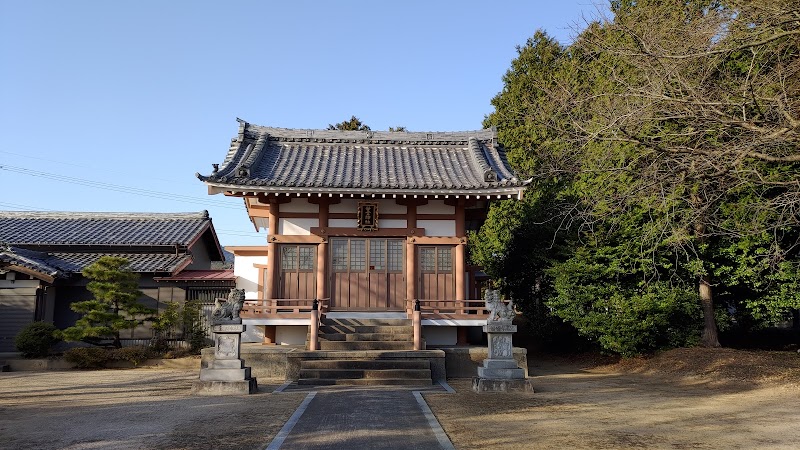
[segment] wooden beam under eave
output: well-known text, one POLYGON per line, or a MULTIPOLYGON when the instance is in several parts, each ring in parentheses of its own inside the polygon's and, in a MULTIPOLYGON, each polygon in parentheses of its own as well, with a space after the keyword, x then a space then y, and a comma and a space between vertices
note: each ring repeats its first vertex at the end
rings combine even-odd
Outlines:
POLYGON ((324 236, 310 235, 273 235, 268 238, 270 243, 279 243, 302 244, 316 244, 326 242, 327 240, 324 236))
POLYGON ((317 236, 326 237, 331 236, 354 237, 396 237, 419 236, 425 236, 425 228, 383 228, 373 231, 363 231, 356 228, 340 227, 311 227, 311 234, 317 236))
POLYGON ((48 274, 24 267, 19 265, 12 264, 3 268, 6 270, 10 270, 28 275, 37 279, 45 282, 51 284, 55 281, 54 277, 48 274))
POLYGON ((466 244, 466 237, 455 237, 423 236, 416 236, 414 237, 408 237, 407 241, 415 245, 453 245, 466 244))
POLYGON ((269 208, 248 208, 248 215, 252 218, 267 218, 267 220, 270 216, 270 212, 269 208))
POLYGON ((268 256, 268 246, 228 246, 224 249, 238 256, 268 256))

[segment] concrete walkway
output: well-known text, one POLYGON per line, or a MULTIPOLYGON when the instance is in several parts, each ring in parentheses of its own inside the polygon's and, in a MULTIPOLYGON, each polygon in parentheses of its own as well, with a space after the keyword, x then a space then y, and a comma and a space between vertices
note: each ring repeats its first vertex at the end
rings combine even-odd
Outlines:
MULTIPOLYGON (((267 450, 288 449, 348 449, 453 449, 452 444, 425 402, 419 390, 390 388, 359 388, 337 387, 311 391, 269 446, 267 450)), ((285 392, 296 392, 300 389, 288 388, 285 392)))

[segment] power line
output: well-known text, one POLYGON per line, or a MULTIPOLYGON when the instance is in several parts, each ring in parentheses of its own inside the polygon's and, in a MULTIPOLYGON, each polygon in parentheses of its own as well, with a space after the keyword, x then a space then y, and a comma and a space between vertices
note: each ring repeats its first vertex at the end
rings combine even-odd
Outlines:
POLYGON ((234 206, 228 203, 219 200, 207 199, 202 200, 192 196, 150 190, 90 180, 45 172, 4 164, 0 166, 0 170, 67 183, 108 190, 122 193, 166 200, 170 200, 203 205, 212 205, 218 207, 241 210, 241 206, 234 206))
POLYGON ((27 211, 54 211, 49 209, 43 208, 36 208, 28 205, 18 204, 14 203, 0 202, 0 206, 10 207, 10 208, 26 210, 27 211))
MULTIPOLYGON (((38 160, 42 161, 75 167, 85 168, 87 164, 80 164, 40 157, 18 153, 1 150, 0 149, 0 153, 3 153, 16 156, 25 158, 38 160)), ((141 177, 144 178, 166 182, 171 182, 175 180, 164 179, 155 177, 141 177)), ((118 170, 102 169, 105 171, 119 173, 129 173, 122 171, 118 170)))

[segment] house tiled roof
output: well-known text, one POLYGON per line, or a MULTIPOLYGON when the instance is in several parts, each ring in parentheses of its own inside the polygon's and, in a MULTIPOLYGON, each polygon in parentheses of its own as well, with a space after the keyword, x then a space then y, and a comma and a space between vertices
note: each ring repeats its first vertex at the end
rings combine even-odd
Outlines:
POLYGON ((191 256, 187 254, 151 253, 92 253, 88 252, 82 253, 53 252, 49 254, 57 260, 60 267, 67 272, 76 273, 81 271, 87 266, 97 261, 100 257, 107 256, 125 258, 130 262, 129 267, 133 272, 148 273, 152 272, 161 273, 173 273, 191 262, 191 256))
POLYGON ((95 213, 73 212, 32 212, 0 211, 0 241, 13 245, 137 245, 141 246, 188 245, 211 223, 207 211, 197 213, 95 213))
POLYGON ((5 245, 0 245, 0 267, 16 266, 26 268, 52 278, 62 278, 67 276, 67 272, 58 259, 49 254, 5 245))
POLYGON ((371 190, 384 193, 423 192, 448 193, 510 193, 519 191, 528 183, 517 178, 508 165, 504 150, 497 142, 496 133, 492 130, 441 133, 314 130, 287 129, 257 126, 240 120, 239 134, 234 139, 223 163, 210 176, 197 176, 209 185, 224 189, 275 192, 288 191, 295 192, 371 190))
POLYGON ((192 281, 233 282, 237 279, 232 269, 227 269, 223 270, 184 270, 170 277, 155 278, 159 281, 192 281))
POLYGON ((74 273, 79 273, 87 266, 93 263, 103 256, 110 256, 126 258, 130 263, 129 267, 132 271, 142 273, 173 273, 189 264, 191 260, 191 256, 187 254, 161 253, 131 253, 87 252, 52 252, 48 253, 4 245, 0 249, 0 268, 7 266, 17 266, 26 268, 53 278, 64 278, 74 273))

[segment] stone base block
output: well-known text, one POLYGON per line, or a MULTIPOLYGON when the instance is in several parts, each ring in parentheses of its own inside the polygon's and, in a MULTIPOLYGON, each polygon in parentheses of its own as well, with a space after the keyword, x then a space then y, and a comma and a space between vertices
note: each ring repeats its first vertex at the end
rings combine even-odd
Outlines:
POLYGON ((245 369, 244 361, 240 359, 236 359, 226 360, 216 359, 211 362, 208 366, 209 369, 245 369))
POLYGON ((517 379, 521 380, 525 378, 524 370, 518 367, 510 368, 494 368, 478 367, 478 377, 488 379, 517 379))
POLYGON ((510 359, 505 360, 495 359, 486 359, 483 363, 483 367, 487 369, 515 369, 519 367, 515 359, 510 359))
POLYGON ((251 378, 247 380, 231 381, 217 381, 195 380, 192 385, 191 393, 194 395, 222 396, 235 395, 244 395, 257 393, 258 388, 256 378, 251 378))
POLYGON ((527 393, 533 393, 534 390, 529 379, 490 379, 478 377, 474 377, 472 382, 473 390, 478 393, 493 392, 504 392, 508 393, 512 392, 527 393))
POLYGON ((219 381, 232 382, 246 380, 251 378, 250 367, 240 369, 222 369, 216 368, 200 369, 200 381, 219 381))

